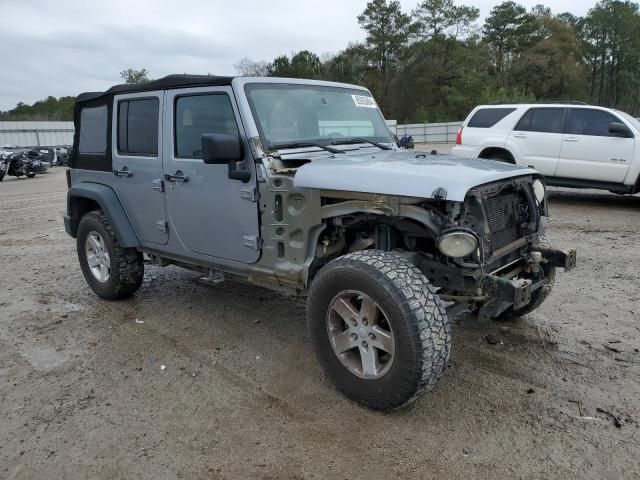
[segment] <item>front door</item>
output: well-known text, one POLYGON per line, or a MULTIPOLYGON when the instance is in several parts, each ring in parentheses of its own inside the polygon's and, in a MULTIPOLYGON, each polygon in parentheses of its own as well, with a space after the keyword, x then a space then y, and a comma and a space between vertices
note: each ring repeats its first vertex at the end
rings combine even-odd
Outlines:
POLYGON ((562 144, 561 154, 556 176, 561 177, 620 183, 624 181, 634 155, 635 139, 610 136, 609 131, 609 124, 614 122, 623 123, 620 119, 608 112, 602 110, 583 108, 571 110, 562 144))
POLYGON ((166 197, 169 227, 186 250, 194 253, 246 263, 252 263, 258 260, 260 253, 259 230, 255 167, 239 117, 234 95, 231 87, 204 87, 196 89, 179 89, 166 91, 164 164, 166 197), (251 180, 246 183, 228 178, 229 166, 225 164, 205 164, 202 159, 201 136, 212 133, 228 133, 240 135, 244 148, 245 156, 243 169, 251 171, 251 180))
POLYGON ((112 139, 112 160, 114 179, 113 186, 132 224, 133 229, 142 241, 157 244, 166 244, 168 239, 165 204, 162 179, 162 139, 160 125, 163 102, 163 92, 146 92, 137 94, 115 96, 113 108, 112 139))

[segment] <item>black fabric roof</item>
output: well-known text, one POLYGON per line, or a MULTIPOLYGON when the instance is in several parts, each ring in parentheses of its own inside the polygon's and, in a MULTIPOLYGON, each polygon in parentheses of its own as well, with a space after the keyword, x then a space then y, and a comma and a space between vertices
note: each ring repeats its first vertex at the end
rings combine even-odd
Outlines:
POLYGON ((76 102, 83 102, 93 100, 103 96, 108 96, 116 94, 150 91, 188 87, 230 85, 233 77, 222 76, 200 75, 174 74, 152 81, 139 84, 122 84, 114 86, 103 92, 90 92, 82 93, 76 97, 76 102))

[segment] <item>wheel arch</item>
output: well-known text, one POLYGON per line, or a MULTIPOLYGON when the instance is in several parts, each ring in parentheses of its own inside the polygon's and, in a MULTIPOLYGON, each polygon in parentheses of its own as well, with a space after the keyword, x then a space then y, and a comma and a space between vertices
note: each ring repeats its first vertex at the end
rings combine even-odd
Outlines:
POLYGON ((508 162, 513 164, 517 164, 513 155, 508 149, 501 147, 486 147, 479 153, 479 158, 489 159, 493 156, 498 156, 508 162))
POLYGON ((96 183, 84 182, 81 184, 72 186, 69 190, 67 196, 67 215, 65 219, 65 227, 68 234, 75 238, 77 234, 78 226, 82 217, 91 211, 102 210, 110 221, 115 235, 121 247, 136 247, 142 245, 134 230, 124 209, 115 192, 108 186, 96 183))

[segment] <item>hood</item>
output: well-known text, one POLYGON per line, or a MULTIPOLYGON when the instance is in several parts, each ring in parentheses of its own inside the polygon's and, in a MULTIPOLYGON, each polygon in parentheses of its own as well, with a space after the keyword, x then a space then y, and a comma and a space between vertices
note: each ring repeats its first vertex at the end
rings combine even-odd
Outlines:
POLYGON ((488 183, 517 176, 537 174, 533 169, 491 160, 463 158, 450 155, 436 155, 404 151, 383 151, 372 154, 346 154, 320 158, 316 157, 310 162, 298 168, 294 180, 294 186, 308 188, 382 194, 424 198, 433 198, 433 192, 439 188, 444 188, 447 192, 447 201, 464 201, 466 194, 471 188, 488 183))

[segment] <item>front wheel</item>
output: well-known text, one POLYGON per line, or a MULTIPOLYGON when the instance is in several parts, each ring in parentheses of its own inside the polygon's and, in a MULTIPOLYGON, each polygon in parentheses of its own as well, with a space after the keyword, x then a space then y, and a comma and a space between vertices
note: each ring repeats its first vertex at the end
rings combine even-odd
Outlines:
POLYGON ((367 250, 349 254, 332 261, 321 270, 311 285, 307 306, 308 331, 317 357, 333 384, 349 398, 376 410, 391 410, 412 402, 422 393, 433 388, 445 369, 450 353, 451 336, 447 315, 442 302, 429 282, 419 270, 409 262, 396 254, 374 250, 367 250))
POLYGON ((134 248, 124 248, 120 246, 114 234, 109 220, 103 212, 98 210, 89 213, 83 216, 79 223, 77 237, 77 252, 82 271, 87 282, 91 288, 98 296, 110 300, 125 298, 137 291, 142 283, 144 272, 143 255, 134 248))

